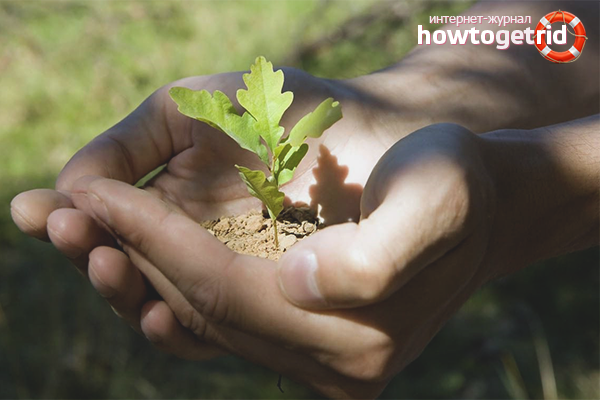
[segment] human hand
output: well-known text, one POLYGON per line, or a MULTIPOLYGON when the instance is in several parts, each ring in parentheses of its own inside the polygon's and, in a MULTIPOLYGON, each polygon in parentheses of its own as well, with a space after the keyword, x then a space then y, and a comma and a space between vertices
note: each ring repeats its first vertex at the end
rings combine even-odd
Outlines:
POLYGON ((140 324, 145 336, 167 347, 192 332, 199 340, 267 366, 328 396, 361 398, 377 396, 392 377, 419 354, 442 325, 490 275, 482 265, 494 210, 492 185, 480 155, 480 139, 456 125, 437 125, 412 134, 389 150, 372 173, 362 198, 362 220, 327 228, 290 249, 279 263, 233 253, 191 219, 144 191, 113 180, 84 178, 75 184, 76 190, 86 194, 87 203, 79 206, 115 234, 134 265, 142 271, 164 300, 145 304, 140 324), (307 257, 307 248, 319 261, 319 274, 316 283, 325 303, 318 303, 298 287, 302 282, 296 263, 307 257), (358 308, 348 308, 367 303, 373 304, 358 308), (302 309, 291 302, 301 301, 302 309))
MULTIPOLYGON (((11 206, 14 221, 26 234, 50 241, 86 274, 100 293, 107 298, 115 310, 139 331, 140 310, 143 304, 153 297, 152 288, 146 285, 145 279, 118 248, 112 237, 84 212, 75 208, 74 204, 85 203, 85 195, 73 188, 74 181, 83 176, 96 175, 133 184, 164 163, 167 167, 145 186, 145 190, 166 202, 169 206, 193 220, 200 221, 230 214, 237 214, 260 206, 259 201, 250 196, 233 166, 234 162, 253 167, 256 162, 254 155, 241 149, 231 139, 201 123, 182 116, 168 95, 169 86, 160 89, 124 120, 95 139, 76 154, 60 174, 55 190, 39 189, 21 194, 14 199, 11 206)), ((295 179, 284 187, 291 201, 318 202, 329 223, 358 219, 360 192, 354 191, 352 195, 332 188, 329 182, 343 180, 343 176, 319 176, 325 182, 316 187, 311 169, 323 161, 318 161, 319 154, 334 154, 326 157, 328 164, 339 162, 338 174, 348 173, 348 181, 356 183, 355 188, 362 188, 373 166, 386 149, 404 133, 401 127, 390 133, 379 128, 385 121, 399 118, 374 100, 360 94, 360 89, 347 82, 319 79, 297 70, 286 69, 286 90, 294 90, 295 103, 285 116, 283 125, 289 127, 326 97, 333 97, 343 103, 345 118, 317 141, 297 171, 295 179), (379 125, 371 124, 375 118, 379 125), (337 201, 343 196, 344 202, 337 201)), ((218 88, 232 97, 236 90, 243 85, 240 72, 213 76, 189 78, 172 84, 213 91, 218 88)), ((185 357, 197 357, 184 345, 185 351, 173 351, 185 357)))

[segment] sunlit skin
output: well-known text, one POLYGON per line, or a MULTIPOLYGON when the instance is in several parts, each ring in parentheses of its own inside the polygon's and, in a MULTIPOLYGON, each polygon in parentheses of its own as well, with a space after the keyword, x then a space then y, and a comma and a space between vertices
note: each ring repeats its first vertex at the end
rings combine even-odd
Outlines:
MULTIPOLYGON (((268 366, 331 397, 374 397, 398 371, 420 354, 433 335, 476 289, 501 272, 505 240, 490 244, 489 238, 506 228, 504 224, 493 223, 496 213, 507 213, 506 209, 497 210, 495 170, 484 162, 495 135, 483 140, 458 125, 438 124, 414 133, 388 150, 374 168, 365 161, 380 156, 383 145, 362 146, 363 153, 348 153, 343 123, 330 129, 322 139, 320 163, 314 146, 306 161, 327 166, 322 157, 329 157, 334 172, 336 160, 323 149, 357 161, 339 169, 340 182, 352 168, 371 168, 369 181, 350 184, 361 196, 350 196, 338 187, 326 197, 345 195, 337 201, 360 200, 360 224, 353 222, 332 226, 299 244, 279 262, 280 270, 274 262, 233 253, 195 222, 222 214, 243 212, 260 205, 248 195, 227 155, 246 157, 230 139, 172 111, 167 101, 165 109, 174 124, 162 133, 177 132, 170 141, 155 133, 154 142, 167 144, 165 154, 176 152, 163 171, 142 190, 120 181, 133 182, 164 162, 157 150, 153 164, 147 157, 155 144, 141 141, 154 133, 137 136, 137 126, 157 126, 139 122, 134 126, 127 120, 108 132, 122 144, 135 144, 123 152, 113 139, 98 139, 72 159, 59 178, 59 191, 34 191, 21 194, 13 203, 13 215, 18 225, 29 234, 36 222, 22 216, 49 212, 47 232, 55 246, 69 256, 74 246, 84 252, 74 259, 84 270, 89 253, 89 277, 96 288, 127 321, 163 349, 186 358, 204 359, 227 351, 268 366), (281 289, 280 285, 303 278, 295 267, 309 252, 319 260, 318 288, 325 301, 316 300, 300 285, 281 289), (141 272, 163 300, 151 301, 141 272), (109 231, 117 238, 124 252, 110 246, 109 231), (203 146, 210 137, 210 150, 203 146), (305 309, 335 309, 325 312, 305 309)), ((286 187, 290 198, 315 197, 320 175, 318 167, 312 172, 308 169, 286 187)), ((353 120, 352 103, 346 109, 345 123, 365 125, 365 118, 353 120)), ((160 104, 163 89, 141 107, 160 104)), ((596 119, 581 123, 589 130, 597 128, 596 119)), ((354 213, 348 206, 339 208, 350 215, 354 213)), ((400 133, 391 130, 389 140, 400 133)), ((41 223, 37 236, 45 230, 41 223)))
MULTIPOLYGON (((23 230, 37 237, 49 236, 55 246, 68 256, 83 253, 72 258, 100 292, 109 295, 108 300, 120 315, 150 338, 168 334, 169 345, 161 344, 157 346, 186 358, 201 359, 221 353, 182 328, 175 316, 186 326, 185 314, 191 312, 191 306, 168 281, 136 264, 167 303, 148 302, 148 289, 140 273, 130 264, 134 253, 126 252, 128 257, 115 248, 98 246, 112 244, 111 236, 91 219, 95 216, 88 202, 89 175, 108 177, 131 184, 165 162, 168 166, 146 185, 145 192, 162 201, 158 203, 189 221, 200 221, 224 215, 241 213, 260 206, 260 202, 249 195, 233 164, 238 162, 259 169, 260 164, 255 155, 240 149, 237 144, 223 134, 178 113, 165 88, 158 91, 126 119, 91 143, 70 161, 58 178, 56 191, 40 190, 23 193, 12 202, 14 220, 23 230), (47 217, 47 229, 44 225, 45 213, 47 217)), ((290 201, 310 204, 326 195, 325 207, 329 224, 359 217, 359 195, 350 197, 333 185, 320 186, 311 169, 318 164, 319 148, 341 160, 347 160, 339 175, 340 185, 351 178, 350 171, 356 171, 352 185, 359 194, 366 182, 367 173, 381 156, 403 133, 392 131, 382 134, 368 127, 369 121, 365 114, 378 112, 376 107, 356 100, 357 93, 347 93, 349 88, 338 89, 332 82, 317 79, 299 71, 286 70, 286 90, 294 90, 296 101, 282 124, 303 115, 326 97, 334 97, 343 103, 345 117, 311 145, 311 150, 299 168, 295 179, 283 188, 290 201), (330 205, 337 201, 345 204, 339 216, 330 205), (372 140, 364 138, 367 128, 372 140)), ((349 378, 326 378, 326 368, 307 354, 294 356, 279 346, 267 351, 270 341, 244 333, 235 333, 230 344, 252 350, 246 357, 263 364, 276 360, 272 352, 283 351, 286 361, 299 367, 289 371, 280 359, 273 368, 322 390, 327 390, 334 381, 337 392, 349 386, 349 378)), ((272 311, 280 314, 286 324, 298 325, 298 309, 284 299, 278 287, 275 263, 248 257, 243 259, 244 271, 253 271, 252 276, 260 281, 259 287, 274 298, 263 301, 277 307, 272 311)), ((173 84, 211 91, 218 87, 230 96, 242 85, 241 72, 210 77, 190 78, 173 84)), ((200 260, 210 254, 210 262, 228 263, 234 255, 213 238, 205 249, 201 242, 189 244, 202 252, 193 258, 200 260)), ((154 210, 145 210, 142 203, 133 199, 122 204, 144 213, 144 221, 156 221, 161 215, 154 210)), ((349 335, 355 337, 360 323, 347 321, 349 335)), ((331 317, 328 330, 338 332, 340 317, 331 317)), ((323 316, 306 313, 308 317, 319 323, 323 316)), ((367 335, 382 335, 371 328, 365 330, 367 335)), ((307 337, 304 330, 295 330, 298 338, 307 337)), ((161 223, 159 230, 166 233, 171 229, 161 223)), ((313 341, 323 334, 313 329, 313 341)), ((330 343, 345 342, 332 335, 330 343)), ((274 325, 263 321, 256 326, 274 325)), ((206 234, 196 223, 193 227, 206 234)))
MULTIPOLYGON (((594 245, 598 241, 599 117, 573 120, 598 109, 598 86, 589 84, 597 65, 583 59, 561 71, 571 87, 586 87, 577 97, 564 90, 573 108, 558 107, 555 113, 544 84, 546 59, 531 61, 531 75, 539 92, 523 93, 523 85, 473 86, 481 74, 465 62, 462 77, 472 75, 462 87, 459 79, 435 73, 434 51, 448 51, 442 48, 415 52, 404 63, 380 73, 346 81, 324 80, 293 69, 284 69, 287 90, 293 90, 296 100, 282 123, 288 128, 326 97, 336 98, 343 106, 344 118, 315 141, 293 180, 282 188, 289 200, 319 207, 331 226, 294 246, 278 263, 235 254, 198 225, 198 221, 260 208, 260 202, 250 196, 232 164, 258 168, 261 162, 224 135, 179 114, 167 94, 168 86, 160 89, 128 117, 78 152, 59 175, 56 190, 35 190, 18 195, 12 202, 13 220, 26 234, 48 239, 80 268, 120 316, 163 350, 196 361, 229 352, 267 366, 330 397, 368 398, 377 396, 393 376, 418 356, 444 323, 482 284, 539 260, 594 245), (141 190, 131 185, 163 163, 168 166, 141 190), (496 130, 507 126, 542 127, 544 120, 537 107, 545 107, 546 119, 561 125, 531 130, 496 130), (301 268, 313 259, 319 265, 313 278, 307 280, 301 268), (466 104, 448 98, 448 93, 458 93, 466 104), (539 100, 517 104, 526 95, 539 100), (434 124, 439 121, 453 121, 462 124, 434 124)), ((224 91, 231 99, 242 85, 241 72, 181 80, 173 85, 224 91)), ((477 68, 489 68, 495 75, 500 65, 521 77, 511 59, 483 52, 477 68)))

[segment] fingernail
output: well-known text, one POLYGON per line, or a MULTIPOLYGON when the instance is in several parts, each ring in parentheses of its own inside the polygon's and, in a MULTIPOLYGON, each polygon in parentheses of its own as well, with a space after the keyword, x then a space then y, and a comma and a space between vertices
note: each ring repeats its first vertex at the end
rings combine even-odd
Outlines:
POLYGON ((289 261, 283 260, 284 264, 282 265, 279 277, 282 289, 289 300, 298 305, 303 306, 318 306, 323 305, 324 301, 316 281, 316 273, 318 266, 316 255, 311 251, 303 251, 298 254, 294 254, 289 261))
POLYGON ((144 336, 148 339, 147 340, 153 344, 160 344, 162 340, 163 339, 159 336, 152 333, 150 333, 144 332, 144 336))
POLYGON ((112 306, 110 306, 115 315, 116 315, 120 318, 123 318, 123 316, 115 307, 111 305, 112 306))
POLYGON ((88 195, 88 200, 93 211, 98 218, 108 225, 110 225, 110 218, 108 210, 105 204, 101 198, 91 191, 88 195))

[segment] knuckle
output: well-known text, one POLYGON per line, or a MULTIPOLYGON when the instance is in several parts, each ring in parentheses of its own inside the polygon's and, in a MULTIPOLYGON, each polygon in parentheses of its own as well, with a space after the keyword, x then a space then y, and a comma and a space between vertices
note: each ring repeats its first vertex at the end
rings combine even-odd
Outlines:
POLYGON ((186 307, 181 313, 179 319, 182 326, 190 331, 197 337, 200 339, 205 339, 207 330, 207 323, 205 319, 192 307, 186 307))
POLYGON ((124 241, 123 246, 126 250, 130 247, 137 250, 142 254, 148 254, 149 250, 153 248, 151 241, 143 231, 139 230, 139 231, 134 230, 123 232, 122 230, 118 231, 112 227, 112 230, 115 236, 123 241, 124 241))
POLYGON ((376 269, 371 271, 367 271, 361 275, 362 280, 360 287, 360 291, 356 292, 359 294, 359 299, 364 302, 370 302, 378 300, 383 294, 385 285, 378 271, 376 269))
POLYGON ((357 250, 353 252, 351 261, 347 266, 347 272, 343 291, 346 293, 353 293, 353 298, 362 303, 366 303, 375 301, 381 298, 386 292, 390 280, 387 256, 385 251, 377 252, 375 257, 372 253, 368 258, 363 250, 357 250))
MULTIPOLYGON (((170 218, 172 218, 174 214, 162 204, 152 208, 153 213, 146 215, 154 220, 150 223, 146 224, 137 224, 134 220, 130 221, 127 215, 123 216, 121 223, 118 224, 119 230, 112 227, 113 233, 143 254, 151 254, 156 248, 156 244, 155 227, 165 227, 169 226, 171 222, 170 218)), ((145 196, 153 196, 145 191, 139 192, 145 196)), ((153 197, 151 200, 154 201, 153 197)))
POLYGON ((455 222, 461 225, 466 222, 471 208, 471 193, 467 171, 459 170, 453 176, 450 183, 450 190, 447 196, 448 203, 452 213, 455 215, 455 222))
POLYGON ((229 305, 225 298, 221 282, 218 278, 210 280, 203 280, 195 283, 186 291, 186 296, 190 301, 193 307, 201 314, 204 319, 216 324, 222 324, 228 320, 229 310, 229 305))
POLYGON ((457 228, 465 228, 469 229, 475 227, 491 206, 490 200, 494 197, 490 196, 489 183, 481 172, 470 167, 465 167, 457 169, 450 180, 448 189, 444 198, 450 220, 450 226, 457 228))
POLYGON ((361 345, 357 346, 354 352, 343 358, 340 363, 341 367, 340 373, 354 380, 367 384, 384 382, 389 380, 394 376, 397 371, 395 359, 396 351, 396 346, 393 340, 387 335, 379 332, 369 334, 370 338, 362 340, 361 345))
POLYGON ((472 175, 466 168, 452 161, 453 162, 445 163, 444 170, 445 170, 444 179, 438 186, 436 196, 432 196, 433 204, 432 210, 438 217, 436 223, 442 231, 450 232, 459 231, 468 226, 472 219, 472 213, 477 202, 473 200, 472 175))
MULTIPOLYGON (((136 169, 130 149, 127 146, 114 132, 109 130, 105 135, 101 136, 101 140, 103 140, 111 147, 116 150, 116 153, 122 155, 118 159, 120 163, 119 167, 119 171, 125 171, 127 175, 128 181, 134 181, 134 177, 138 176, 138 171, 136 169)), ((109 170, 107 171, 110 179, 112 177, 109 170)))

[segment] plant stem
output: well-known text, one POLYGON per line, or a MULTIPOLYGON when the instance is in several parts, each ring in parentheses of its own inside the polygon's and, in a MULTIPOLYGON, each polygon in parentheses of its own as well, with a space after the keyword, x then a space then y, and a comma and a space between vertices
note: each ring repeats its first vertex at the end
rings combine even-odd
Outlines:
POLYGON ((275 217, 273 220, 272 218, 273 223, 274 233, 274 241, 276 249, 280 248, 279 247, 278 238, 277 224, 276 219, 275 217))

